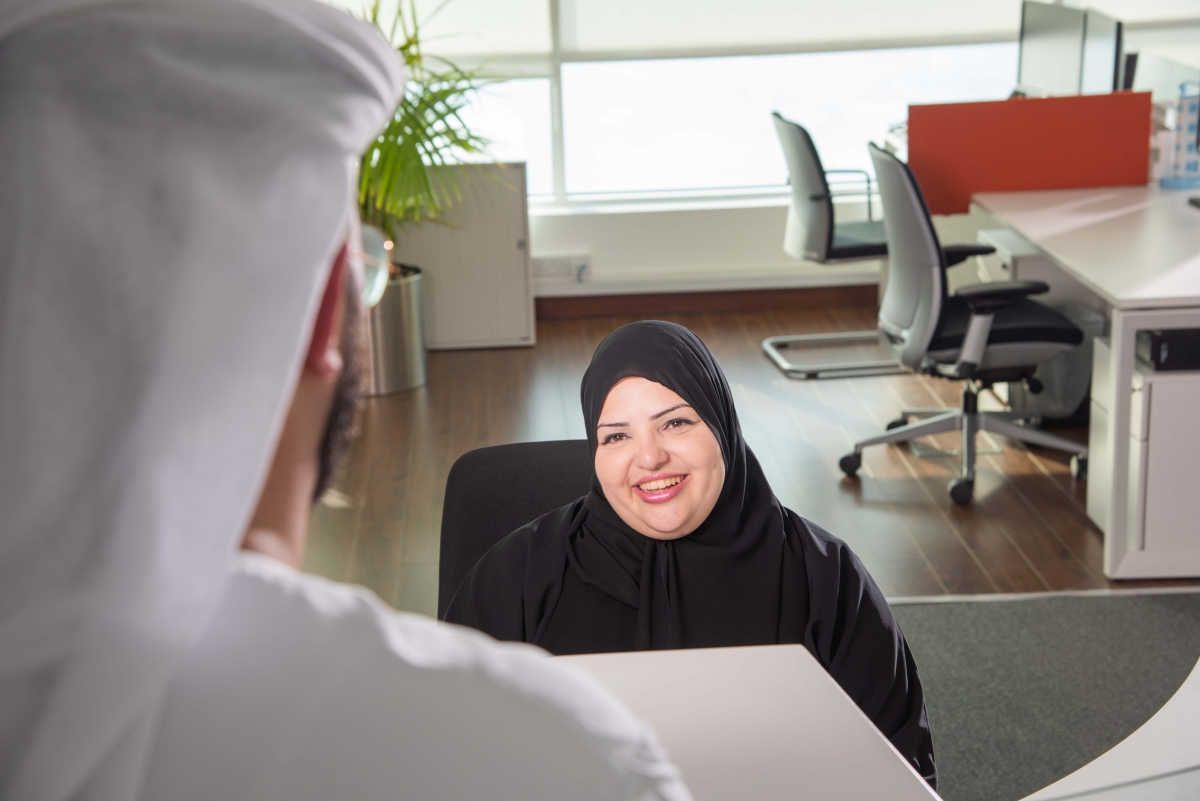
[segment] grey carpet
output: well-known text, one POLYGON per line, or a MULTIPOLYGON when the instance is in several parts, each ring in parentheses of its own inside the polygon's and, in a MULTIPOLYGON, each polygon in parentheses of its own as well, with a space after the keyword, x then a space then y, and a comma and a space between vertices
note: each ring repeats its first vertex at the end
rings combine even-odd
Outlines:
POLYGON ((1150 718, 1177 690, 1200 657, 1200 594, 1096 596, 1068 596, 984 602, 896 604, 894 610, 916 659, 925 689, 939 775, 939 793, 948 801, 1014 801, 1070 773, 1112 747, 1150 718))

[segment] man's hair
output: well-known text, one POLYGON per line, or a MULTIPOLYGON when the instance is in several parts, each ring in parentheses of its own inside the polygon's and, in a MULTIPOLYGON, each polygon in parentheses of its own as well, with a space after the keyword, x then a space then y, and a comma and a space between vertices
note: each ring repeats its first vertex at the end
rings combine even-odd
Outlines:
POLYGON ((314 492, 314 502, 318 501, 329 487, 344 457, 350 443, 358 433, 356 424, 358 408, 361 402, 366 353, 365 342, 366 330, 365 317, 357 273, 354 269, 346 269, 343 290, 344 312, 340 343, 343 365, 320 449, 318 478, 314 492))

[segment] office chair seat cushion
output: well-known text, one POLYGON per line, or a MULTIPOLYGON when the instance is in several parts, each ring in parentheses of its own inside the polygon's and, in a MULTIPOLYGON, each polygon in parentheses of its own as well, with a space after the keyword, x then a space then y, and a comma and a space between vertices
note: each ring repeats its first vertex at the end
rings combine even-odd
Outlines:
POLYGON ((860 258, 887 255, 886 233, 883 221, 878 220, 834 224, 833 241, 828 253, 828 258, 860 258))
MULTIPOLYGON (((1028 343, 1059 343, 1074 346, 1083 342, 1083 332, 1060 313, 1038 302, 1025 298, 997 311, 994 316, 987 344, 1028 343)), ((946 298, 938 328, 928 348, 930 352, 954 350, 960 348, 972 314, 966 299, 952 296, 946 298)))

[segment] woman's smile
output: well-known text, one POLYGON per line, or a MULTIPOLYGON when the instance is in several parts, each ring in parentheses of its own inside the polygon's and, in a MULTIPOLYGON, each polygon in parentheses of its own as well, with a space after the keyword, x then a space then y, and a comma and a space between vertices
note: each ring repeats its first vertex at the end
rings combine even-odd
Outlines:
POLYGON ((688 482, 689 474, 657 474, 646 477, 634 485, 633 489, 636 496, 648 503, 663 503, 672 499, 683 492, 688 482))

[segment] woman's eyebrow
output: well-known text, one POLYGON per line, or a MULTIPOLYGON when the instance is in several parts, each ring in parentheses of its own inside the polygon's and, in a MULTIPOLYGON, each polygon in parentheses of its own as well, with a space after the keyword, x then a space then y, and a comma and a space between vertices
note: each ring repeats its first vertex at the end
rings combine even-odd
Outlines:
POLYGON ((628 427, 630 423, 624 422, 615 422, 611 423, 601 423, 597 425, 597 428, 610 427, 628 427))
POLYGON ((650 419, 655 420, 673 411, 683 408, 691 408, 689 403, 682 403, 664 410, 652 416, 650 419))

